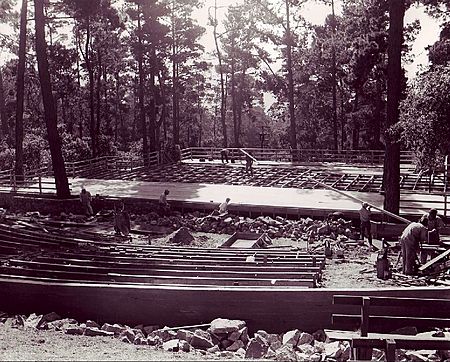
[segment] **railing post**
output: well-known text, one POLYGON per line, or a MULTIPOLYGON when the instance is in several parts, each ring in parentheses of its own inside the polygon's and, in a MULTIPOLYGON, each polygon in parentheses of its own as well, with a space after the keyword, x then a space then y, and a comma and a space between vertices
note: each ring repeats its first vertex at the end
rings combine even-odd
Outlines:
POLYGON ((75 178, 75 162, 73 162, 72 165, 72 177, 75 178))
POLYGON ((39 189, 39 193, 42 194, 42 179, 40 174, 39 173, 38 179, 39 189))
POLYGON ((12 176, 13 176, 12 182, 13 192, 16 192, 17 191, 16 176, 15 171, 12 176))

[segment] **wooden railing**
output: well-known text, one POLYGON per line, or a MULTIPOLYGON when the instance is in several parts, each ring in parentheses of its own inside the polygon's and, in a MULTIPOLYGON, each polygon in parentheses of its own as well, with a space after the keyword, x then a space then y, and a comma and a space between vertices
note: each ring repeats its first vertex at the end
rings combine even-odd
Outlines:
MULTIPOLYGON (((248 152, 259 161, 267 161, 290 162, 294 160, 297 162, 332 162, 352 164, 379 165, 383 165, 384 159, 384 151, 380 150, 339 150, 317 149, 299 149, 295 150, 283 149, 255 148, 242 148, 248 152)), ((190 147, 182 150, 182 160, 203 158, 208 159, 221 159, 220 153, 221 148, 190 147)), ((228 148, 228 158, 236 160, 241 160, 245 159, 244 153, 238 148, 228 148)), ((401 164, 412 166, 414 158, 412 152, 404 151, 401 154, 401 164)))

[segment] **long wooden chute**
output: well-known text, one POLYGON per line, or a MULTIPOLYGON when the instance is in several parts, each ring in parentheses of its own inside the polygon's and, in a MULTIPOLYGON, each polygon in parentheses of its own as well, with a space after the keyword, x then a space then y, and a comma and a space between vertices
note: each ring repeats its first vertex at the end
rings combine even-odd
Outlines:
POLYGON ((342 191, 337 189, 322 182, 318 181, 313 178, 309 176, 304 175, 307 179, 320 185, 327 189, 331 190, 360 203, 366 202, 370 207, 379 211, 386 215, 408 224, 412 222, 411 221, 407 219, 390 212, 371 204, 365 201, 359 199, 342 191))
POLYGON ((251 158, 254 162, 258 163, 258 160, 251 155, 249 153, 242 149, 239 149, 240 151, 251 158))

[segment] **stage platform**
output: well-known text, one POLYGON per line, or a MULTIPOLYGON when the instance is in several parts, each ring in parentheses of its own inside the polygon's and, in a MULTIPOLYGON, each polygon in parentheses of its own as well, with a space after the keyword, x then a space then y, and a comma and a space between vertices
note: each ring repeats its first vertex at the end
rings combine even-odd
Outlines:
MULTIPOLYGON (((264 214, 268 215, 272 214, 283 216, 306 216, 325 217, 331 212, 340 211, 350 218, 358 218, 358 211, 361 207, 360 203, 330 190, 318 189, 301 189, 226 185, 216 184, 172 183, 114 180, 103 180, 80 178, 73 178, 71 182, 71 188, 74 196, 78 195, 82 185, 94 196, 128 199, 147 200, 157 202, 162 192, 166 189, 171 190, 167 200, 179 209, 187 209, 208 211, 215 208, 228 197, 232 199, 229 208, 230 212, 247 213, 253 216, 264 214)), ((346 192, 350 195, 381 208, 383 207, 384 196, 378 193, 356 192, 346 192)), ((423 211, 419 213, 412 213, 407 209, 401 211, 402 216, 413 218, 429 210, 430 203, 416 201, 416 206, 423 211)), ((382 214, 376 210, 373 211, 375 218, 380 219, 382 214)))

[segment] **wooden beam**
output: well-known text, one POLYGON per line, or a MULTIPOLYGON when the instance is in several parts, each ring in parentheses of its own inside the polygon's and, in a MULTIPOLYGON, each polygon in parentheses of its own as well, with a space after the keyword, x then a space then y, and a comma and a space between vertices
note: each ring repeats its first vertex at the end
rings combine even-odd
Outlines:
MULTIPOLYGON (((324 187, 340 194, 356 201, 360 203, 361 203, 365 202, 359 199, 340 190, 338 190, 328 185, 315 180, 311 177, 305 176, 307 178, 322 185, 324 187)), ((400 216, 375 206, 367 202, 366 202, 370 207, 379 211, 391 217, 408 224, 412 222, 411 221, 400 216)))
POLYGON ((258 163, 258 160, 251 155, 249 153, 242 149, 238 149, 247 156, 249 156, 254 162, 258 163))
POLYGON ((450 249, 449 249, 432 259, 430 261, 423 265, 419 267, 418 271, 423 271, 427 269, 434 264, 442 260, 449 255, 450 255, 450 249))

